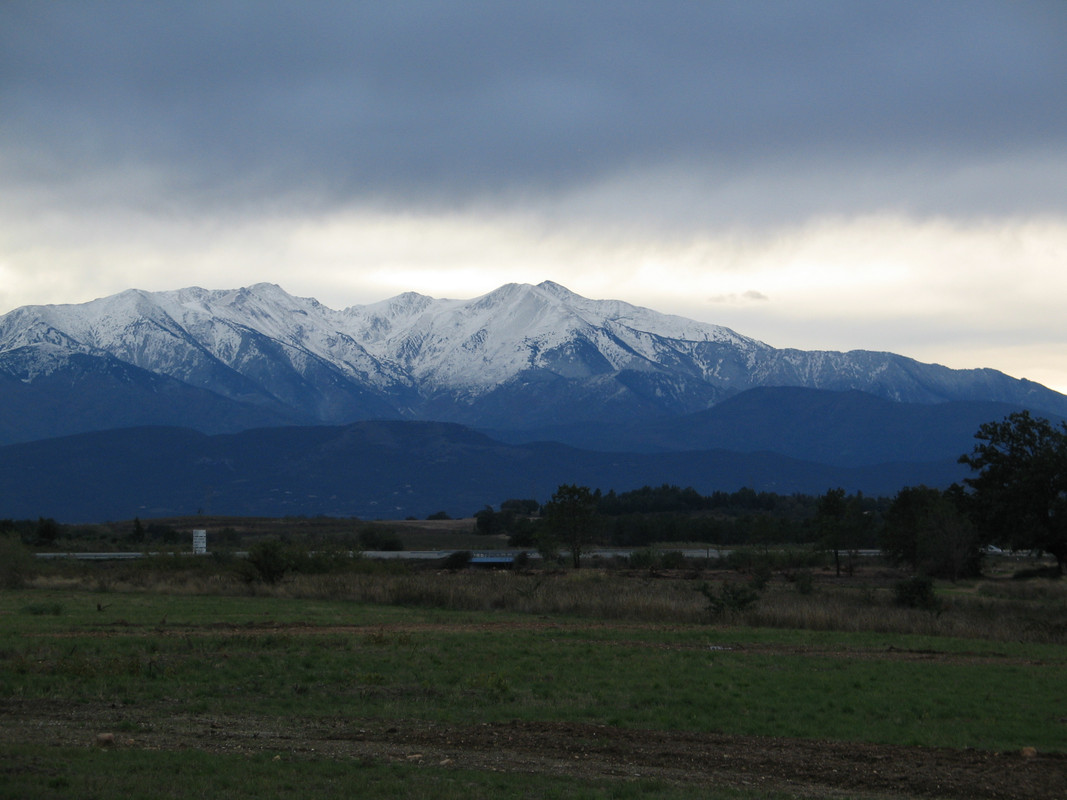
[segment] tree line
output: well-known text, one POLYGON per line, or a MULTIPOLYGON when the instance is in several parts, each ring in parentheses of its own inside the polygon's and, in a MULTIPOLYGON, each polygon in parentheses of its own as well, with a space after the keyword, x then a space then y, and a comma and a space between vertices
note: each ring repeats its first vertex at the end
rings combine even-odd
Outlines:
MULTIPOLYGON (((488 506, 474 515, 478 533, 506 536, 511 547, 536 548, 551 559, 565 550, 576 568, 589 545, 641 548, 664 542, 700 543, 712 547, 804 545, 829 553, 838 573, 850 570, 857 551, 876 547, 892 560, 925 575, 955 579, 979 574, 984 551, 991 546, 1052 554, 1061 575, 1067 565, 1067 422, 1055 424, 1024 411, 979 426, 973 451, 958 458, 972 470, 972 476, 944 490, 922 486, 903 488, 892 498, 847 494, 843 488, 829 488, 823 495, 782 495, 748 489, 702 495, 691 487, 648 486, 620 493, 571 484, 561 485, 545 505, 534 499, 508 499, 496 509, 488 506)), ((55 546, 65 526, 43 517, 36 520, 0 520, 0 535, 34 546, 55 546)), ((137 518, 127 540, 132 543, 177 541, 178 532, 157 523, 142 524, 137 518)), ((368 528, 349 544, 358 549, 393 549, 402 547, 398 537, 368 528)))
POLYGON ((872 498, 833 487, 821 496, 777 494, 746 489, 702 495, 691 487, 664 485, 619 493, 563 484, 543 508, 533 500, 506 500, 497 512, 489 507, 475 514, 478 532, 508 535, 511 546, 536 547, 548 556, 562 548, 570 551, 573 566, 579 566, 582 550, 590 544, 637 547, 664 542, 691 542, 720 546, 731 545, 808 544, 831 553, 837 573, 850 569, 856 551, 877 547, 892 560, 925 575, 955 579, 979 574, 984 550, 990 546, 1047 553, 1056 558, 1058 575, 1067 566, 1067 422, 1056 426, 1023 410, 979 427, 973 451, 958 460, 972 468, 972 476, 943 490, 924 486, 905 487, 892 498, 872 498))

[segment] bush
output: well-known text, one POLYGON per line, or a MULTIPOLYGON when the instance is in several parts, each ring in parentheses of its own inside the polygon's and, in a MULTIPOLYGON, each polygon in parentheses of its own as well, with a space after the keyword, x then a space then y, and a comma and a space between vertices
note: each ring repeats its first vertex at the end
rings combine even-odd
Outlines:
POLYGON ((658 552, 651 548, 632 551, 627 559, 628 566, 633 569, 661 569, 676 570, 686 568, 687 564, 685 556, 681 551, 673 550, 658 552))
POLYGON ((763 551, 755 551, 744 547, 732 551, 721 559, 726 567, 737 571, 776 570, 815 568, 823 566, 827 561, 826 552, 806 549, 790 549, 763 551))
POLYGON ((215 561, 225 565, 234 564, 238 572, 248 582, 261 581, 268 584, 277 584, 288 574, 319 575, 350 570, 361 559, 353 557, 351 552, 332 543, 304 544, 275 539, 269 539, 257 543, 249 549, 247 557, 239 561, 227 556, 220 556, 215 561))
POLYGON ((1045 567, 1027 568, 1015 571, 1012 576, 1012 579, 1021 581, 1039 578, 1045 578, 1055 580, 1059 580, 1062 576, 1058 566, 1052 566, 1050 567, 1045 567))
POLYGON ((523 518, 516 519, 515 527, 510 536, 508 542, 508 547, 536 547, 537 543, 536 534, 536 526, 529 519, 523 518))
POLYGON ((542 559, 543 564, 546 568, 562 563, 563 557, 560 552, 561 543, 551 530, 545 527, 539 528, 535 540, 537 550, 542 559))
POLYGON ((360 531, 358 538, 360 549, 376 551, 404 551, 404 544, 393 530, 368 527, 360 531))
POLYGON ((755 604, 760 598, 759 592, 754 588, 747 585, 728 582, 722 584, 718 593, 714 592, 707 583, 700 585, 700 591, 708 601, 707 609, 713 616, 720 617, 729 612, 738 613, 745 611, 755 604))
POLYGON ((147 539, 151 541, 160 542, 164 544, 176 544, 181 540, 181 533, 168 525, 160 523, 152 523, 145 527, 144 533, 147 539))
POLYGON ((0 533, 0 588, 9 589, 21 588, 34 571, 36 565, 34 556, 23 545, 17 535, 11 534, 5 535, 0 533))
POLYGON ((761 560, 754 566, 752 574, 752 584, 756 590, 761 591, 765 589, 767 584, 773 576, 773 572, 770 563, 766 560, 761 560))
POLYGON ((292 560, 285 545, 277 540, 267 540, 253 545, 249 550, 246 562, 251 568, 248 577, 272 584, 278 583, 292 567, 292 560))
POLYGON ((630 568, 637 569, 653 569, 656 565, 656 557, 654 552, 650 549, 634 550, 628 556, 628 564, 630 568))
POLYGON ((456 571, 465 569, 469 566, 473 556, 470 551, 458 551, 452 553, 445 559, 444 568, 450 571, 456 571))
POLYGON ((934 590, 933 580, 927 576, 918 576, 897 582, 894 586, 895 601, 897 605, 910 608, 917 608, 938 613, 941 609, 941 602, 934 590))
POLYGON ((686 560, 683 552, 675 550, 664 552, 660 560, 662 568, 667 569, 682 569, 686 567, 686 560))
POLYGON ((60 536, 61 532, 60 526, 54 519, 42 517, 37 521, 35 543, 40 546, 50 546, 56 543, 60 536))
POLYGON ((808 570, 803 570, 796 573, 794 577, 795 586, 798 592, 803 595, 811 595, 814 591, 814 581, 812 573, 808 570))

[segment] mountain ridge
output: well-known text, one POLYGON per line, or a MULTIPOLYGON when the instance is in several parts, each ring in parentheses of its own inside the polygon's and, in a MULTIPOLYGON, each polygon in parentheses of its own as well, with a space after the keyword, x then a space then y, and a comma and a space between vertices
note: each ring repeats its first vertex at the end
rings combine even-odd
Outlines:
POLYGON ((835 486, 872 495, 889 495, 907 482, 946 485, 963 473, 956 460, 916 464, 896 464, 851 468, 835 467, 771 453, 732 453, 724 451, 637 453, 597 453, 550 441, 508 445, 454 423, 397 421, 357 422, 342 426, 273 427, 210 436, 187 428, 152 426, 88 433, 0 447, 0 510, 8 518, 50 517, 68 523, 205 514, 287 517, 319 515, 368 519, 423 517, 440 510, 459 518, 511 497, 548 498, 562 482, 620 491, 665 483, 693 487, 702 493, 747 488, 784 494, 819 494, 835 486))
MULTIPOLYGON (((133 289, 83 304, 21 307, 0 318, 0 401, 29 417, 0 420, 0 444, 19 440, 20 428, 39 438, 108 426, 106 389, 92 403, 96 415, 73 413, 51 430, 44 419, 32 419, 33 385, 51 375, 77 381, 92 372, 116 372, 120 362, 130 368, 126 406, 157 410, 138 418, 144 424, 189 424, 214 433, 272 424, 339 424, 372 419, 443 420, 485 429, 516 429, 669 418, 703 411, 750 388, 777 386, 865 392, 896 402, 994 401, 1067 416, 1067 397, 1040 385, 988 369, 954 370, 891 353, 778 349, 725 327, 665 314, 617 300, 590 300, 548 280, 537 285, 508 284, 471 300, 437 299, 411 292, 371 304, 334 310, 311 298, 294 297, 270 282, 225 291, 192 287, 156 293, 133 289), (201 421, 171 417, 148 373, 201 391, 201 421)), ((125 424, 123 415, 113 414, 115 425, 125 424)))
MULTIPOLYGON (((1003 418, 1021 408, 1013 404, 975 401, 950 401, 935 404, 899 403, 856 390, 836 391, 789 387, 757 387, 728 398, 709 409, 675 417, 640 420, 620 425, 603 424, 528 430, 484 430, 489 435, 514 444, 543 440, 565 441, 573 446, 596 451, 671 452, 690 450, 718 450, 749 453, 765 451, 840 467, 862 467, 894 462, 920 462, 955 458, 972 448, 974 435, 982 423, 1003 418)), ((1054 423, 1063 417, 1050 415, 1054 423)))
POLYGON ((0 317, 0 516, 50 516, 73 521, 196 513, 199 508, 239 515, 421 516, 442 509, 459 516, 513 496, 547 497, 563 482, 621 491, 669 482, 707 492, 747 487, 765 491, 819 493, 838 486, 871 494, 892 493, 907 485, 947 486, 965 475, 957 457, 971 449, 978 425, 1024 408, 1057 419, 1067 418, 1067 396, 990 369, 954 370, 890 353, 781 350, 728 329, 612 300, 590 300, 552 282, 508 285, 471 300, 437 299, 411 292, 371 304, 336 310, 267 283, 232 290, 182 289, 165 292, 131 290, 79 305, 25 306, 0 317))

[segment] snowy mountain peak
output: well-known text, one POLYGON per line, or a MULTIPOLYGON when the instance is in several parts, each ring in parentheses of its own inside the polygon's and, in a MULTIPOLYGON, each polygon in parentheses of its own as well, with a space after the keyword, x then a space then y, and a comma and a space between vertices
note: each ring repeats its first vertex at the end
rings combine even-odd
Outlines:
POLYGON ((356 317, 360 316, 377 317, 390 320, 403 317, 408 317, 422 312, 430 304, 436 302, 433 298, 414 292, 406 292, 394 297, 369 305, 348 307, 343 313, 349 316, 356 317))
POLYGON ((549 293, 550 293, 563 297, 578 297, 578 296, 565 287, 550 280, 546 280, 537 285, 537 288, 549 293))
POLYGON ((809 353, 774 348, 720 326, 661 313, 621 301, 588 299, 550 280, 537 284, 507 284, 472 300, 436 299, 410 291, 373 304, 333 310, 310 298, 294 297, 272 282, 222 291, 195 287, 163 292, 132 290, 78 305, 23 307, 0 317, 0 373, 22 383, 96 360, 125 364, 288 419, 330 422, 389 417, 446 420, 491 427, 634 419, 698 411, 755 386, 792 386, 828 389, 857 389, 895 400, 934 402, 957 399, 1000 400, 1067 415, 1067 397, 991 371, 959 372, 886 353, 809 353), (79 353, 79 360, 63 359, 63 353, 79 353))

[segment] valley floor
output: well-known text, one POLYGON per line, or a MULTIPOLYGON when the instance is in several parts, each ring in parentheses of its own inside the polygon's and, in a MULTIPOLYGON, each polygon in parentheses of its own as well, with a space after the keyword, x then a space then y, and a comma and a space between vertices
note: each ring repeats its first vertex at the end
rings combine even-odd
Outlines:
MULTIPOLYGON (((164 702, 127 706, 119 702, 72 703, 10 697, 0 700, 0 753, 14 747, 101 749, 100 734, 109 734, 103 749, 157 751, 196 751, 220 755, 272 756, 286 760, 393 763, 420 770, 462 770, 615 781, 654 780, 682 788, 767 793, 791 797, 911 798, 1014 798, 1036 800, 1067 797, 1067 755, 992 751, 730 735, 670 730, 636 730, 604 725, 557 721, 493 722, 467 725, 402 719, 310 718, 185 712, 164 702)), ((960 660, 961 654, 899 651, 889 658, 960 660)))

